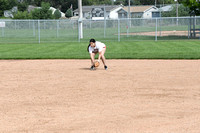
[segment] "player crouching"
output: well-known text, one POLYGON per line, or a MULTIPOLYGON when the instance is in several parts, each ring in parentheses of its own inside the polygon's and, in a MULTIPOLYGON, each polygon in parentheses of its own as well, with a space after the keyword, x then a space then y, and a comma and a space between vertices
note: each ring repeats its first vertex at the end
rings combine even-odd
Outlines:
MULTIPOLYGON (((95 63, 96 65, 95 60, 95 56, 98 52, 99 56, 98 57, 98 61, 100 64, 100 59, 101 59, 104 65, 104 69, 106 70, 108 69, 106 65, 106 59, 104 55, 106 50, 106 45, 104 43, 97 41, 94 40, 96 39, 90 39, 89 46, 88 44, 88 49, 87 49, 90 55, 92 67, 91 65, 91 68, 89 69, 94 70, 95 68, 95 63)), ((96 67, 98 67, 97 65, 96 67)))

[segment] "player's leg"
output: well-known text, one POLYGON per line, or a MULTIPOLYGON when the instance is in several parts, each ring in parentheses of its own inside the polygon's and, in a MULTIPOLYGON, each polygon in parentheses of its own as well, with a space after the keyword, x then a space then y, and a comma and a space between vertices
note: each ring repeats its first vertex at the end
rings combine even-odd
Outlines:
POLYGON ((104 67, 107 71, 106 59, 104 55, 106 51, 106 48, 103 48, 102 53, 102 54, 101 58, 104 65, 104 67))

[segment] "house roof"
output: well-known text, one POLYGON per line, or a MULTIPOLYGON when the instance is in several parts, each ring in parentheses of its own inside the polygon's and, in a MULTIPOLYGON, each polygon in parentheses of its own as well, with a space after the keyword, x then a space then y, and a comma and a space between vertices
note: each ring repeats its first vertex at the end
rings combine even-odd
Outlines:
MULTIPOLYGON (((104 5, 96 6, 92 5, 94 6, 82 6, 82 11, 84 12, 88 12, 92 11, 93 8, 104 8, 104 5)), ((105 5, 105 9, 106 11, 110 11, 116 8, 122 6, 120 5, 105 5)), ((78 9, 77 9, 75 10, 74 11, 74 12, 78 12, 78 9)))
POLYGON ((161 7, 160 10, 163 11, 171 11, 173 9, 172 5, 166 5, 168 6, 161 7))
MULTIPOLYGON (((149 9, 152 8, 157 8, 154 6, 131 6, 130 8, 130 12, 144 12, 149 9)), ((126 10, 124 11, 128 12, 128 6, 124 7, 123 10, 126 10)))
POLYGON ((40 8, 42 7, 37 7, 30 5, 28 7, 28 12, 30 12, 36 8, 40 8))

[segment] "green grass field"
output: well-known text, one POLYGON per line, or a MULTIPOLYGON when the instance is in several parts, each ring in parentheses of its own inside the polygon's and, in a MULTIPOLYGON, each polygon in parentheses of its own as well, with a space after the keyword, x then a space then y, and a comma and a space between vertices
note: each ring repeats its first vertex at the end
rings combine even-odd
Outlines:
MULTIPOLYGON (((182 40, 180 41, 139 41, 107 42, 103 42, 107 45, 106 58, 109 59, 200 59, 200 40, 182 40)), ((87 42, 80 42, 82 43, 74 42, 70 42, 72 43, 66 42, 68 43, 64 43, 36 44, 0 44, 0 59, 90 59, 88 52, 86 51, 88 44, 87 42)))

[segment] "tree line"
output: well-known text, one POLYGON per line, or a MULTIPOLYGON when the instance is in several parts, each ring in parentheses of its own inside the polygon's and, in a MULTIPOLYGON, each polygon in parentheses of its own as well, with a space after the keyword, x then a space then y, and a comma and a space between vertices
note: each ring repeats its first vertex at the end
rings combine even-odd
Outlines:
MULTIPOLYGON (((52 19, 59 18, 60 16, 60 11, 64 12, 66 15, 66 17, 71 17, 72 11, 78 8, 78 0, 0 0, 0 17, 3 17, 4 11, 12 9, 12 7, 17 6, 18 8, 18 12, 14 14, 15 18, 28 19, 52 19), (28 12, 27 9, 28 5, 32 5, 34 6, 41 7, 43 8, 33 10, 32 12, 28 12), (53 7, 57 9, 53 16, 51 11, 47 10, 49 7, 53 7)), ((111 0, 82 0, 82 5, 117 5, 121 4, 125 6, 129 5, 129 0, 115 0, 117 1, 111 0)), ((159 5, 170 4, 174 4, 177 2, 174 0, 130 0, 130 5, 159 5)), ((178 0, 178 3, 188 7, 190 13, 194 13, 196 15, 200 15, 200 5, 199 0, 178 0)))

